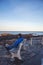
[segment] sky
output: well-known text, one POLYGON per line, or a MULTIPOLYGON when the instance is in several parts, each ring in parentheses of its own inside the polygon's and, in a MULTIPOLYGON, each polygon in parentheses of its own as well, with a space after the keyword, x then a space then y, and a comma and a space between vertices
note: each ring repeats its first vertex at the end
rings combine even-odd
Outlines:
POLYGON ((43 0, 0 0, 0 31, 43 31, 43 0))

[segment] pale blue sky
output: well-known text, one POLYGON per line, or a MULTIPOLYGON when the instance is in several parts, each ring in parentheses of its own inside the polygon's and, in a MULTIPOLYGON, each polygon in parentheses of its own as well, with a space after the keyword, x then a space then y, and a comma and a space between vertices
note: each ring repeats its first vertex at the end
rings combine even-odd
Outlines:
POLYGON ((4 31, 2 30, 9 31, 13 31, 11 30, 16 31, 43 31, 43 0, 0 0, 0 31, 4 31))

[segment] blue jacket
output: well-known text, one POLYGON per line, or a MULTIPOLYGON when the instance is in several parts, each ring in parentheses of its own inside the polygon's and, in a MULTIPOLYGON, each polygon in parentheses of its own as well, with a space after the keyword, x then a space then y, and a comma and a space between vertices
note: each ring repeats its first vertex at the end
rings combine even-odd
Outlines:
POLYGON ((17 48, 17 47, 23 40, 22 36, 21 38, 19 38, 14 42, 13 43, 13 44, 7 47, 5 47, 9 50, 13 48, 17 48))

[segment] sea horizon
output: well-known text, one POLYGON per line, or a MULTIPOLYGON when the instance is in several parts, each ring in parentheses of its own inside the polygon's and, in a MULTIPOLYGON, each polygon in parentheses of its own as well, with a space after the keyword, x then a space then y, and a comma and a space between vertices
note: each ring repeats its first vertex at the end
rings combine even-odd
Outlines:
POLYGON ((39 35, 43 35, 43 31, 0 31, 0 34, 6 33, 11 34, 20 34, 18 33, 25 34, 32 34, 39 35))

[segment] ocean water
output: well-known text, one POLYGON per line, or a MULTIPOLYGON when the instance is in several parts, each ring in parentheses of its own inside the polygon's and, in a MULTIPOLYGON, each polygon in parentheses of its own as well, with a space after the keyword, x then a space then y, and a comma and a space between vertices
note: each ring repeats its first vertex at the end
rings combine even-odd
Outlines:
POLYGON ((39 35, 43 35, 43 31, 0 31, 0 34, 6 33, 11 34, 20 34, 18 33, 25 34, 32 34, 39 35))

